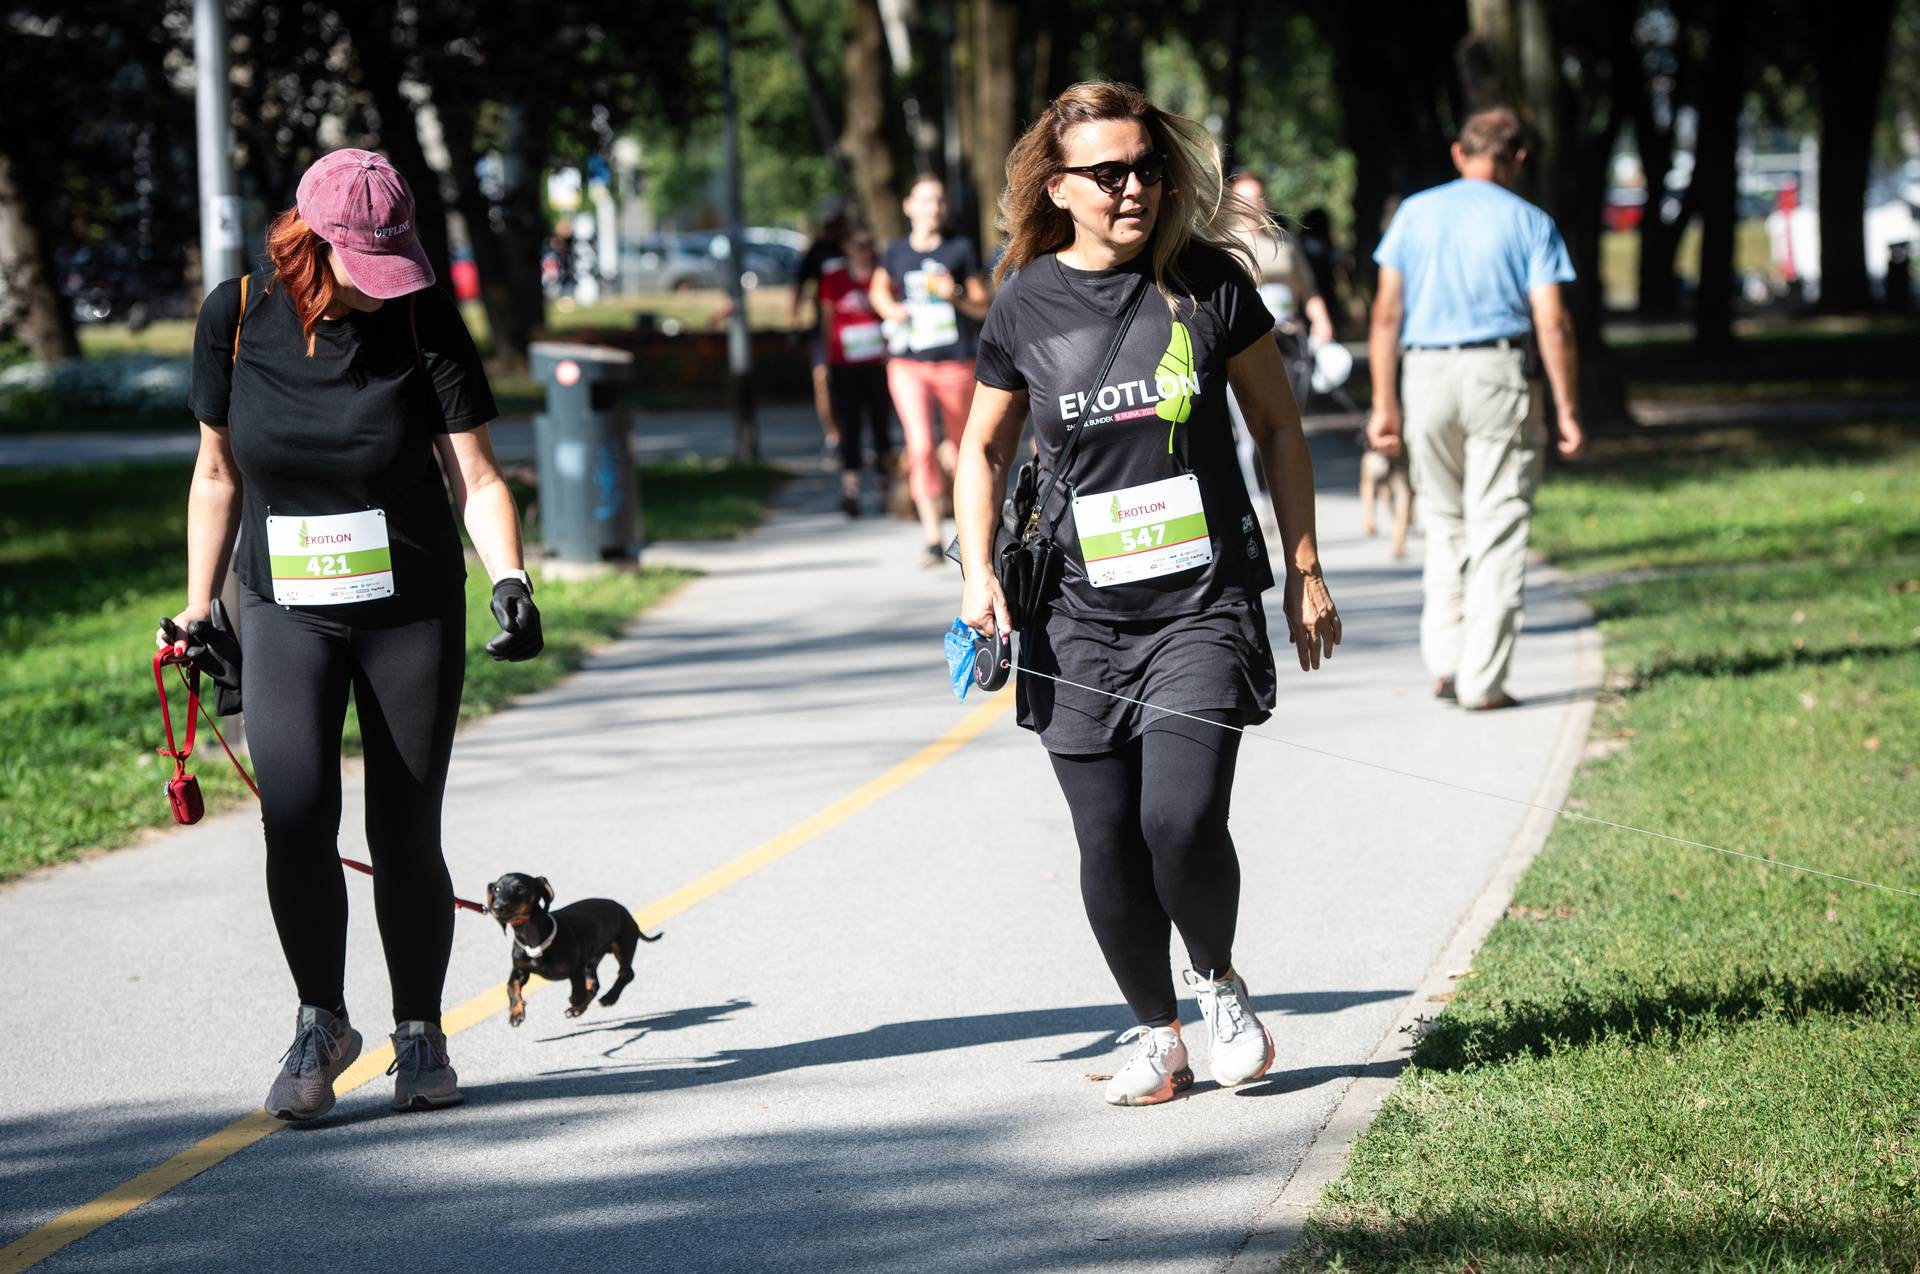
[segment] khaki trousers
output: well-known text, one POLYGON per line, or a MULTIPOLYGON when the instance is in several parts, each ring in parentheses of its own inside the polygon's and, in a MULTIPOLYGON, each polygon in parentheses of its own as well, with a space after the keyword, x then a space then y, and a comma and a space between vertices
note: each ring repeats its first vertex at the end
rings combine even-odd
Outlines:
POLYGON ((1423 577, 1422 656, 1431 676, 1454 679, 1460 703, 1472 705, 1503 693, 1516 637, 1522 627, 1522 598, 1532 503, 1543 465, 1541 424, 1531 413, 1532 399, 1518 349, 1407 350, 1403 383, 1405 437, 1427 550, 1423 577))

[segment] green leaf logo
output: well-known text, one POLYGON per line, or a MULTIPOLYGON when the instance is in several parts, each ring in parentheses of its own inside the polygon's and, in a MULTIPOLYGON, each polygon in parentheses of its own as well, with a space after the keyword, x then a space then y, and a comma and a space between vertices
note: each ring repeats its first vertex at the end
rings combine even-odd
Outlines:
POLYGON ((1122 506, 1117 494, 1115 494, 1112 499, 1110 507, 1110 520, 1116 524, 1122 520, 1122 506))
POLYGON ((1189 331, 1184 323, 1172 322, 1169 345, 1156 367, 1156 387, 1162 395, 1155 408, 1157 416, 1170 422, 1168 449, 1173 450, 1174 431, 1191 417, 1192 396, 1188 390, 1189 379, 1194 373, 1192 343, 1189 331))
POLYGON ((300 545, 304 548, 308 546, 309 536, 308 524, 304 518, 298 527, 298 538, 300 545))

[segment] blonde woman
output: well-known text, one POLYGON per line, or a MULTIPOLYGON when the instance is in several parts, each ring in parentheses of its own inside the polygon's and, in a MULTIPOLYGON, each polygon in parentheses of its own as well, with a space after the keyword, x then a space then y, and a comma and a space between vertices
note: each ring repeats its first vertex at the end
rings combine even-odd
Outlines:
POLYGON ((1261 596, 1275 578, 1236 459, 1225 394, 1231 384, 1261 450, 1283 543, 1284 615, 1302 670, 1317 668, 1340 640, 1340 625, 1316 556, 1311 462, 1268 314, 1250 277, 1251 251, 1234 233, 1257 215, 1224 189, 1217 146, 1201 126, 1158 109, 1139 90, 1113 83, 1081 83, 1058 96, 1012 149, 999 217, 1009 243, 978 349, 977 388, 956 469, 956 513, 966 580, 961 617, 979 633, 1009 629, 1007 600, 994 571, 997 510, 1025 419, 1032 417, 1042 470, 1038 527, 1060 543, 1064 574, 1019 636, 1018 721, 1040 735, 1075 821, 1087 918, 1137 1025, 1138 1048, 1105 1089, 1109 1103, 1144 1106, 1170 1100, 1194 1080, 1167 957, 1170 927, 1179 931, 1192 965, 1185 975, 1209 1028, 1211 1074, 1224 1086, 1264 1075, 1275 1053, 1232 958, 1240 874, 1227 819, 1240 727, 1267 719, 1277 684, 1261 596))

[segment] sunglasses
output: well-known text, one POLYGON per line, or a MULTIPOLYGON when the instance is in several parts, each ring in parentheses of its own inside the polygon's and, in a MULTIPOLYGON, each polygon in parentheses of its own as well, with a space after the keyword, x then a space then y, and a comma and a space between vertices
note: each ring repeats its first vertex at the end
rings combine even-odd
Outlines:
POLYGON ((1166 158, 1161 152, 1151 151, 1131 163, 1109 161, 1089 166, 1063 167, 1060 172, 1083 175, 1092 179, 1103 192, 1109 195, 1117 195, 1124 192, 1129 175, 1137 175, 1143 187, 1157 186, 1165 176, 1166 158))

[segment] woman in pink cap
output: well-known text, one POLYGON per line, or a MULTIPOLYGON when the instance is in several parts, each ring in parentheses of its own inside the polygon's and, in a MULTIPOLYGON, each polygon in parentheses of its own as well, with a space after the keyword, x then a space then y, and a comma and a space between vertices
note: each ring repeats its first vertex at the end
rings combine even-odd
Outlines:
POLYGON ((487 645, 495 659, 526 660, 541 651, 541 629, 523 562, 516 507, 492 454, 486 425, 498 412, 473 342, 420 247, 409 185, 380 154, 347 148, 323 156, 301 178, 296 204, 268 229, 268 268, 218 285, 202 305, 196 332, 190 405, 200 423, 200 447, 188 503, 188 605, 157 638, 207 641, 211 601, 221 590, 230 543, 241 587, 241 691, 265 828, 267 895, 300 1002, 295 1036, 264 1106, 284 1120, 317 1119, 334 1105, 334 1080, 361 1052, 361 1035, 349 1025, 343 994, 347 898, 336 849, 341 808, 340 740, 350 690, 364 738, 366 833, 374 869, 374 900, 393 993, 395 1109, 441 1108, 462 1101, 440 1024, 440 1000, 452 942, 452 889, 441 847, 441 805, 464 678, 465 562, 448 492, 493 583, 492 609, 502 629, 487 645))

